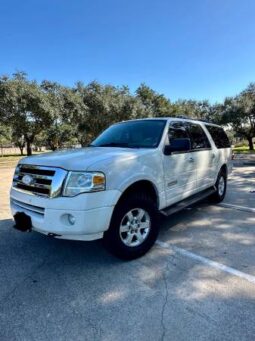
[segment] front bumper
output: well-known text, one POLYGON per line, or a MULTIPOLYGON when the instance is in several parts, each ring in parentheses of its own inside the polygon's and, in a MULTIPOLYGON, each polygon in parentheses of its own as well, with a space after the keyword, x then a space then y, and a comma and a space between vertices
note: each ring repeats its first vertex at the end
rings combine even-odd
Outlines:
POLYGON ((108 229, 114 207, 121 193, 115 190, 92 193, 82 194, 72 198, 61 197, 57 198, 46 198, 25 193, 12 188, 10 196, 10 205, 13 216, 18 212, 23 212, 31 217, 32 225, 32 229, 38 232, 48 235, 52 235, 58 238, 78 240, 92 240, 102 238, 104 232, 108 229), (71 214, 75 221, 72 225, 67 216, 71 214))

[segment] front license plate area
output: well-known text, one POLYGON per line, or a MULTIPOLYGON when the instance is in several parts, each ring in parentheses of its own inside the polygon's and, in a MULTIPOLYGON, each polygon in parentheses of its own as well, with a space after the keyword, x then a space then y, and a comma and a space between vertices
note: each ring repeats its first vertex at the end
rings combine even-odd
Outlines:
POLYGON ((20 231, 25 232, 29 232, 32 230, 32 226, 31 217, 29 216, 23 212, 17 212, 14 216, 15 223, 14 228, 20 231))

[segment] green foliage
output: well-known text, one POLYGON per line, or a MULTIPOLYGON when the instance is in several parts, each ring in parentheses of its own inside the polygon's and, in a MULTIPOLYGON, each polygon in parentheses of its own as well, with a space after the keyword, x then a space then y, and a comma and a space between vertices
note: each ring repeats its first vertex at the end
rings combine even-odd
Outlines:
POLYGON ((181 116, 205 120, 225 125, 230 128, 228 134, 232 140, 237 136, 247 139, 250 149, 253 148, 252 139, 255 135, 255 84, 251 84, 239 95, 233 98, 226 98, 223 104, 211 105, 208 101, 182 100, 172 102, 162 94, 158 93, 146 85, 142 83, 133 95, 127 86, 118 87, 107 84, 103 85, 95 81, 85 85, 79 82, 71 88, 46 80, 39 83, 29 80, 24 72, 18 72, 10 76, 0 76, 0 143, 3 145, 11 142, 20 149, 22 154, 26 144, 27 153, 31 154, 33 145, 40 149, 43 145, 53 150, 73 146, 77 144, 86 145, 105 128, 113 123, 125 120, 148 117, 158 117, 181 116))
POLYGON ((141 117, 146 117, 145 109, 140 100, 132 96, 127 87, 116 87, 109 85, 102 85, 96 82, 93 82, 85 86, 81 83, 76 84, 75 92, 81 96, 84 105, 86 109, 80 112, 80 115, 74 116, 74 121, 77 126, 77 138, 82 145, 86 145, 90 141, 109 125, 119 121, 141 117))
POLYGON ((173 116, 173 107, 171 104, 170 100, 165 97, 164 95, 160 94, 159 94, 147 86, 143 83, 139 87, 136 91, 136 96, 142 103, 144 107, 146 117, 154 117, 152 116, 161 117, 173 116))
POLYGON ((12 140, 11 131, 10 127, 7 126, 0 123, 0 146, 8 145, 10 144, 12 140))
POLYGON ((233 150, 235 154, 246 154, 250 153, 248 154, 253 153, 254 155, 255 151, 254 149, 252 150, 250 150, 249 146, 243 146, 241 147, 234 147, 233 150))
POLYGON ((249 144, 250 151, 254 149, 253 143, 253 139, 255 136, 255 84, 251 83, 241 94, 235 97, 231 98, 226 98, 223 105, 221 107, 221 113, 222 114, 218 115, 220 123, 230 125, 237 135, 241 137, 246 138, 249 144))
POLYGON ((50 125, 51 121, 50 113, 51 113, 49 104, 43 92, 35 81, 28 81, 24 73, 15 73, 12 78, 4 77, 0 78, 0 108, 2 121, 9 125, 15 129, 18 127, 19 134, 24 136, 27 146, 27 154, 31 155, 31 145, 34 141, 35 136, 43 129, 50 125))
POLYGON ((44 134, 41 134, 40 139, 45 144, 50 147, 51 150, 55 150, 59 148, 67 147, 72 145, 77 144, 77 122, 80 121, 87 109, 80 95, 73 89, 62 86, 54 82, 42 81, 41 88, 45 94, 50 108, 51 125, 44 130, 44 134))
POLYGON ((25 147, 26 143, 24 135, 24 133, 21 126, 18 124, 12 126, 12 142, 13 142, 15 147, 18 147, 20 150, 21 155, 23 155, 23 151, 25 147))

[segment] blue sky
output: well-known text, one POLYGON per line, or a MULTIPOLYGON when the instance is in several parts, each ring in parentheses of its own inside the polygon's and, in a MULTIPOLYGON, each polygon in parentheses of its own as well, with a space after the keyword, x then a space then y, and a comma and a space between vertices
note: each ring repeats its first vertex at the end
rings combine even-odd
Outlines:
POLYGON ((235 95, 255 79, 255 0, 249 0, 116 0, 21 0, 1 0, 0 5, 0 74, 10 74, 16 70, 25 70, 30 78, 39 80, 46 79, 55 80, 67 85, 73 85, 78 79, 86 83, 93 80, 116 85, 128 85, 133 92, 142 81, 174 101, 179 98, 196 99, 208 99, 212 102, 222 101, 225 96, 235 95))

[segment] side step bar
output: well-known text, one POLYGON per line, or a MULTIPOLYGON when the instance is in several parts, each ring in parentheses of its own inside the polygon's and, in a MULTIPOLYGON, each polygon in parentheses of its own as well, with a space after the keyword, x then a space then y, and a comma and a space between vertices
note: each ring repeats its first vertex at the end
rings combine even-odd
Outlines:
POLYGON ((212 194, 215 193, 216 189, 213 187, 210 188, 205 190, 192 196, 185 199, 162 210, 160 211, 163 215, 168 216, 178 212, 206 198, 212 194))

